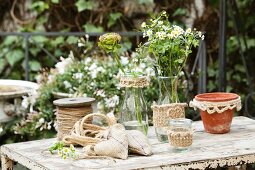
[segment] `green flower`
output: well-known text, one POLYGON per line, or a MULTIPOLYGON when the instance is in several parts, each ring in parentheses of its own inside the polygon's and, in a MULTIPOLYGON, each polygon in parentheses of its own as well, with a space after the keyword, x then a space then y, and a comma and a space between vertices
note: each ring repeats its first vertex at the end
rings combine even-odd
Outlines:
POLYGON ((115 52, 121 47, 119 43, 120 43, 121 39, 121 36, 119 34, 115 33, 107 33, 99 37, 99 39, 98 46, 104 50, 108 53, 111 52, 115 52))

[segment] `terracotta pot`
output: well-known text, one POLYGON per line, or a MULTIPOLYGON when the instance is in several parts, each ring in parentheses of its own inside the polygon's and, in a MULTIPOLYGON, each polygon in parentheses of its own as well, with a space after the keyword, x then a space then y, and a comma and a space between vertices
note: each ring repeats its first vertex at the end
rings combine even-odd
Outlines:
MULTIPOLYGON (((200 112, 204 127, 206 132, 214 134, 221 134, 228 133, 230 130, 230 128, 232 121, 234 110, 235 109, 229 109, 221 113, 217 113, 217 112, 209 114, 206 110, 204 111, 200 109, 200 112)), ((239 98, 239 96, 238 95, 233 93, 216 92, 214 93, 207 93, 196 95, 195 98, 198 101, 217 102, 225 102, 234 100, 239 98)))

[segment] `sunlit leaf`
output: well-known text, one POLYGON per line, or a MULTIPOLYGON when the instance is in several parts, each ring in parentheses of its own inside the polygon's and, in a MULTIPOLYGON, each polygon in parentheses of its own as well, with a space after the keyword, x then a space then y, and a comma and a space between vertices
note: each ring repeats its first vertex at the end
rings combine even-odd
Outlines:
POLYGON ((78 12, 80 12, 88 9, 89 10, 93 9, 93 2, 90 0, 78 0, 75 4, 76 8, 77 6, 78 12))
POLYGON ((23 57, 24 59, 24 53, 23 51, 19 49, 15 49, 15 50, 10 51, 6 54, 6 58, 9 64, 12 66, 22 59, 23 57))
POLYGON ((116 13, 110 13, 109 18, 107 25, 109 27, 110 27, 116 23, 116 22, 122 15, 122 14, 118 12, 116 13))
POLYGON ((84 28, 87 33, 100 33, 104 31, 103 27, 99 26, 98 27, 92 24, 87 24, 83 25, 84 28))

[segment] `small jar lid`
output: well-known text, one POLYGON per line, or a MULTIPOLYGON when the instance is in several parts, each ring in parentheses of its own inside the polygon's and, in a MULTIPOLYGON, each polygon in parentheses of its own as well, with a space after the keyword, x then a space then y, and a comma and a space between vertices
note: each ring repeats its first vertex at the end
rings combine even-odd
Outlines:
POLYGON ((56 100, 53 101, 53 104, 60 107, 75 107, 90 106, 95 100, 94 98, 84 97, 77 97, 75 98, 64 98, 56 100))

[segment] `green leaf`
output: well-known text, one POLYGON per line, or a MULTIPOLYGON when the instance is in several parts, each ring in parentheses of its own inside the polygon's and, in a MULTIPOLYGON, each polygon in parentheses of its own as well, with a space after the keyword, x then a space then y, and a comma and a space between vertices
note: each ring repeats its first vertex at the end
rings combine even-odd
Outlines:
POLYGON ((6 64, 6 61, 2 58, 0 58, 0 71, 1 73, 4 68, 6 64))
POLYGON ((56 47, 57 46, 64 43, 64 37, 60 36, 62 37, 58 37, 52 41, 51 42, 52 45, 56 47))
POLYGON ((32 39, 37 43, 44 43, 49 40, 47 39, 49 38, 42 36, 33 36, 32 39))
POLYGON ((150 4, 154 3, 154 0, 138 0, 138 3, 141 4, 150 4))
POLYGON ((78 38, 73 36, 69 36, 66 40, 67 43, 70 44, 76 44, 78 42, 78 38))
POLYGON ((184 60, 185 59, 182 58, 174 60, 175 64, 176 63, 182 64, 184 60))
POLYGON ((59 2, 59 0, 51 0, 52 3, 58 4, 59 2))
POLYGON ((226 91, 226 92, 230 92, 234 89, 230 86, 227 86, 226 91))
POLYGON ((92 24, 87 24, 83 25, 84 28, 87 33, 100 33, 104 31, 103 27, 99 26, 98 27, 92 24))
POLYGON ((16 42, 14 41, 17 41, 18 37, 16 36, 8 36, 4 39, 3 44, 7 46, 12 44, 16 42))
POLYGON ((36 11, 40 13, 46 10, 47 9, 49 9, 49 6, 46 2, 42 1, 37 1, 33 3, 32 2, 31 8, 32 6, 32 9, 38 10, 36 11))
POLYGON ((76 8, 77 6, 78 12, 80 12, 88 9, 89 10, 93 9, 93 2, 90 0, 78 0, 75 4, 76 8))
POLYGON ((175 16, 184 16, 188 13, 187 12, 185 8, 179 8, 172 14, 173 18, 175 16))
POLYGON ((41 69, 41 65, 38 61, 34 60, 32 61, 30 61, 29 64, 31 70, 34 71, 39 71, 41 69))
POLYGON ((117 12, 115 13, 110 13, 109 18, 107 25, 108 28, 115 24, 118 19, 122 16, 122 13, 117 12))
POLYGON ((234 67, 235 70, 240 72, 245 73, 245 69, 243 65, 238 64, 237 63, 234 67))
POLYGON ((60 49, 56 49, 55 51, 54 49, 54 56, 57 56, 58 57, 63 55, 63 53, 60 49))
POLYGON ((34 56, 36 56, 41 50, 38 48, 34 47, 30 47, 29 50, 30 53, 34 56))
POLYGON ((10 51, 6 54, 6 58, 8 62, 11 66, 14 66, 14 64, 21 60, 23 57, 24 59, 24 53, 23 51, 19 49, 15 49, 15 50, 10 51))

